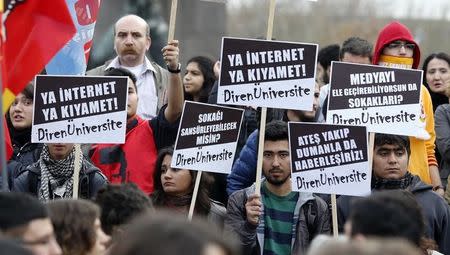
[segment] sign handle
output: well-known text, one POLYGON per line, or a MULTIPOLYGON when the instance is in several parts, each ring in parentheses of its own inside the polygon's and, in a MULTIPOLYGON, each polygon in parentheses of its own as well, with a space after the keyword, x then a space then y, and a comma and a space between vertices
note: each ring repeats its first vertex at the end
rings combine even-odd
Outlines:
POLYGON ((78 199, 79 187, 79 177, 81 166, 81 151, 80 144, 75 144, 75 155, 74 164, 73 183, 73 193, 72 198, 74 199, 78 199))
POLYGON ((178 0, 172 0, 171 7, 170 18, 168 34, 168 42, 169 42, 174 39, 175 27, 176 20, 177 6, 178 0))
POLYGON ((260 194, 261 183, 262 171, 263 156, 264 146, 264 139, 266 123, 267 112, 267 108, 262 106, 261 111, 260 125, 259 132, 259 137, 258 154, 257 167, 255 185, 255 192, 256 194, 260 194))
POLYGON ((192 197, 190 206, 188 216, 188 220, 191 221, 193 216, 194 211, 197 197, 199 186, 202 174, 202 171, 198 171, 197 174, 195 182, 195 184, 192 197))
MULTIPOLYGON (((261 113, 259 133, 258 156, 256 173, 255 190, 255 194, 260 194, 261 180, 262 172, 262 168, 264 140, 267 111, 267 107, 261 107, 261 113)), ((272 36, 275 7, 276 0, 270 0, 269 11, 268 22, 267 29, 266 40, 271 40, 272 36)))
POLYGON ((369 132, 369 136, 368 151, 368 165, 370 170, 372 170, 373 156, 374 145, 374 141, 375 133, 371 132, 369 132))
POLYGON ((274 17, 275 11, 276 0, 270 0, 269 9, 268 23, 267 28, 266 40, 271 40, 272 36, 273 28, 274 17))
POLYGON ((337 205, 336 194, 331 194, 332 212, 332 220, 333 236, 336 237, 338 236, 338 226, 337 209, 337 205))

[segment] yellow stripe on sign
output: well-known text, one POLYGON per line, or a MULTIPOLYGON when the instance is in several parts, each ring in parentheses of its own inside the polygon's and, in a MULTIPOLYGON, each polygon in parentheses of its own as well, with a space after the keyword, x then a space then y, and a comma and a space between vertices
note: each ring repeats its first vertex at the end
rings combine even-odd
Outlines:
POLYGON ((11 104, 14 100, 15 99, 15 95, 12 91, 7 88, 6 88, 3 93, 2 97, 3 107, 3 116, 8 109, 11 104))
POLYGON ((2 12, 3 14, 4 8, 4 0, 0 0, 0 12, 2 12))

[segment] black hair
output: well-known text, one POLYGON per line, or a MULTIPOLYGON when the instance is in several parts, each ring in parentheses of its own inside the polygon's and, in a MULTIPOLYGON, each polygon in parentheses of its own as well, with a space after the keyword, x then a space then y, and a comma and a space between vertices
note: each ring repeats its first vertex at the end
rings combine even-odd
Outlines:
POLYGON ((125 76, 129 77, 132 81, 136 91, 137 93, 137 83, 136 85, 137 80, 136 76, 130 71, 124 68, 118 67, 120 68, 112 68, 108 69, 104 72, 104 76, 125 76))
POLYGON ((273 141, 288 140, 288 127, 286 122, 280 120, 276 120, 271 122, 266 125, 265 136, 265 141, 273 141))
MULTIPOLYGON (((173 145, 160 150, 155 164, 155 169, 153 175, 154 187, 154 191, 152 195, 152 199, 155 206, 163 207, 167 205, 168 197, 164 190, 161 182, 162 168, 162 163, 166 155, 172 156, 174 151, 173 145)), ((211 201, 209 195, 208 187, 211 182, 211 177, 207 175, 203 174, 201 179, 196 202, 195 209, 195 213, 204 216, 208 215, 210 211, 211 207, 211 201)), ((191 187, 192 192, 195 184, 195 180, 197 176, 197 171, 188 170, 191 176, 191 187)))
MULTIPOLYGON (((199 98, 199 102, 207 103, 208 101, 209 95, 212 88, 216 79, 215 78, 213 67, 214 66, 214 62, 210 58, 203 56, 197 56, 188 60, 187 64, 192 63, 196 63, 199 69, 203 76, 204 80, 200 93, 199 98)), ((188 94, 184 91, 185 100, 188 100, 193 101, 193 96, 189 94, 188 94)))
POLYGON ((350 216, 351 230, 351 235, 354 236, 360 234, 370 237, 395 237, 404 238, 416 245, 419 248, 421 244, 421 240, 425 234, 425 224, 421 209, 414 197, 408 190, 387 190, 374 193, 370 196, 355 201, 352 208, 352 212, 350 216))
POLYGON ((176 214, 172 211, 162 210, 152 214, 144 215, 132 223, 124 234, 127 238, 118 241, 111 249, 111 255, 121 255, 125 254, 142 255, 176 255, 181 254, 190 255, 205 254, 206 247, 210 245, 214 245, 221 249, 227 255, 236 255, 240 254, 238 248, 239 247, 231 235, 224 237, 216 226, 209 224, 205 220, 195 218, 190 222, 184 215, 176 214))
POLYGON ((139 214, 153 208, 151 199, 133 183, 124 183, 122 184, 110 184, 99 190, 94 200, 101 208, 101 220, 102 228, 107 235, 112 235, 114 227, 126 224, 139 214))
POLYGON ((20 92, 28 99, 34 100, 34 82, 31 82, 27 84, 27 86, 20 92))
POLYGON ((33 255, 33 253, 28 249, 22 246, 14 240, 4 239, 0 239, 0 249, 2 253, 2 254, 17 255, 33 255))
POLYGON ((331 44, 319 50, 318 55, 318 61, 322 66, 325 70, 326 69, 330 66, 332 61, 338 61, 339 59, 339 54, 340 46, 337 44, 331 44))
POLYGON ((31 196, 30 194, 17 192, 0 192, 0 231, 5 232, 16 227, 24 226, 33 220, 38 219, 48 218, 48 213, 47 209, 44 204, 35 197, 31 196))
POLYGON ((408 137, 406 136, 388 134, 384 134, 378 133, 375 136, 374 146, 381 146, 386 144, 391 145, 398 145, 403 148, 405 148, 409 156, 411 151, 410 150, 410 142, 408 137))
POLYGON ((433 106, 433 111, 435 111, 439 105, 449 103, 449 99, 447 95, 445 95, 438 93, 433 92, 430 88, 428 82, 427 84, 426 74, 428 70, 428 66, 430 61, 436 58, 447 62, 447 63, 450 67, 450 56, 447 54, 443 52, 438 52, 440 53, 433 53, 431 54, 424 60, 422 68, 423 72, 423 83, 424 85, 428 90, 430 94, 432 100, 433 106))
POLYGON ((340 50, 339 57, 340 60, 342 60, 345 53, 349 53, 353 55, 364 57, 368 57, 371 63, 372 59, 372 56, 373 46, 371 43, 364 39, 357 37, 351 37, 344 41, 340 50))

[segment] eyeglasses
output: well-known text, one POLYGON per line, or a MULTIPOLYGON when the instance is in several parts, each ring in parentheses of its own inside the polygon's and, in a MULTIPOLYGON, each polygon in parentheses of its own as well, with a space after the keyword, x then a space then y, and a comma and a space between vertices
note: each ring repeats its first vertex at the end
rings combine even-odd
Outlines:
POLYGON ((387 48, 392 49, 402 49, 400 48, 405 47, 405 49, 407 49, 414 50, 415 46, 415 44, 411 43, 396 42, 392 42, 387 45, 387 48))

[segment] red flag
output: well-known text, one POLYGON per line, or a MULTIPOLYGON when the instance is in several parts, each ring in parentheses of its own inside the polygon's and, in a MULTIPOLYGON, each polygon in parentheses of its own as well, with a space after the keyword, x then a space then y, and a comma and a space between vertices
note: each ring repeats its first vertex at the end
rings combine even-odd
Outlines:
POLYGON ((35 0, 7 1, 4 4, 2 38, 2 55, 0 59, 2 60, 3 114, 14 99, 14 98, 36 74, 43 70, 45 66, 52 58, 74 35, 76 30, 66 4, 65 0, 55 0, 49 1, 35 0))

